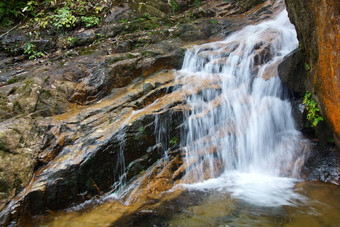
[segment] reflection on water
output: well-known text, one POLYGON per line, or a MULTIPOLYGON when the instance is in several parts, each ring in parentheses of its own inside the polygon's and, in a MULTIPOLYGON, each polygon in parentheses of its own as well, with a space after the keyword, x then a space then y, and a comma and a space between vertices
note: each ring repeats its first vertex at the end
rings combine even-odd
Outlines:
POLYGON ((340 220, 340 204, 336 202, 340 200, 340 189, 338 186, 313 182, 301 182, 296 188, 300 196, 307 200, 297 202, 293 205, 275 206, 257 206, 243 200, 232 199, 229 193, 225 193, 213 191, 208 194, 202 203, 196 206, 186 207, 180 212, 172 216, 168 224, 171 226, 339 226, 340 220))
POLYGON ((165 193, 160 201, 150 201, 143 203, 126 206, 116 201, 108 202, 94 208, 81 211, 66 212, 50 216, 49 220, 36 218, 34 222, 28 225, 43 226, 133 226, 139 227, 150 226, 265 226, 271 226, 297 227, 306 226, 310 227, 319 226, 339 226, 340 220, 340 187, 335 185, 316 182, 300 182, 295 187, 294 191, 298 197, 294 204, 281 205, 277 206, 262 206, 243 199, 235 198, 232 192, 225 192, 219 187, 205 188, 202 186, 194 188, 181 187, 179 186, 167 193, 165 193))

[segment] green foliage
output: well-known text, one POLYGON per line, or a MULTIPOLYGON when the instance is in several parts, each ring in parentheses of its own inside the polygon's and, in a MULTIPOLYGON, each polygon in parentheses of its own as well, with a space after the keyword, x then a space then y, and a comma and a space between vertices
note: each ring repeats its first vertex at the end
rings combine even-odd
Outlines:
POLYGON ((144 126, 140 126, 138 130, 138 132, 136 136, 135 135, 135 139, 139 140, 143 139, 143 138, 146 134, 144 126))
POLYGON ((320 111, 315 100, 312 99, 311 94, 311 93, 307 91, 305 94, 303 103, 306 105, 307 115, 307 119, 312 123, 312 127, 316 127, 318 123, 318 122, 323 120, 322 116, 319 115, 319 111, 320 111))
POLYGON ((210 19, 210 22, 213 24, 218 24, 218 22, 214 19, 210 19))
POLYGON ((35 5, 37 5, 37 1, 27 1, 21 0, 17 1, 13 0, 4 0, 0 2, 0 25, 9 25, 24 19, 27 15, 34 14, 33 10, 35 5))
POLYGON ((199 0, 195 0, 194 4, 195 4, 196 7, 199 7, 201 5, 201 1, 199 0))
POLYGON ((129 22, 129 20, 125 18, 121 18, 123 19, 120 19, 120 23, 124 23, 124 24, 129 22))
POLYGON ((28 55, 29 57, 29 59, 34 59, 39 58, 44 56, 45 55, 41 52, 38 52, 35 45, 29 42, 24 45, 24 54, 28 55))
POLYGON ((140 126, 139 129, 139 133, 143 135, 145 134, 145 130, 143 126, 140 126))
POLYGON ((34 0, 30 1, 20 0, 4 0, 0 2, 0 25, 10 25, 16 22, 23 21, 27 18, 30 18, 31 24, 36 28, 40 28, 44 29, 49 26, 53 26, 59 29, 70 28, 75 27, 77 21, 80 21, 85 27, 93 27, 99 24, 101 16, 108 12, 109 8, 112 3, 110 1, 88 0, 63 0, 59 1, 51 0, 34 0))
POLYGON ((308 71, 311 69, 311 68, 309 64, 305 62, 305 70, 308 71))
POLYGON ((53 26, 54 26, 58 29, 65 27, 67 28, 74 27, 77 19, 76 18, 73 14, 72 10, 71 10, 67 7, 62 7, 64 8, 57 9, 54 15, 50 16, 53 22, 53 26))
POLYGON ((82 15, 81 20, 85 25, 85 26, 89 28, 92 27, 99 25, 100 20, 99 19, 98 17, 92 16, 86 17, 88 16, 83 16, 82 15))
POLYGON ((173 147, 177 145, 178 141, 177 137, 175 135, 170 141, 170 145, 173 147))
POLYGON ((67 40, 71 46, 74 46, 77 40, 77 38, 75 37, 67 37, 67 40))
POLYGON ((161 23, 158 18, 152 16, 147 13, 146 12, 143 16, 136 19, 130 21, 126 19, 121 19, 120 22, 124 24, 125 32, 130 33, 128 32, 143 31, 148 30, 152 30, 161 26, 161 23))
POLYGON ((28 1, 26 5, 22 10, 22 13, 27 12, 31 12, 33 16, 35 16, 34 11, 35 7, 39 4, 38 3, 37 1, 28 1))
POLYGON ((173 13, 174 13, 178 12, 179 8, 179 7, 178 3, 174 0, 171 0, 170 2, 173 13))

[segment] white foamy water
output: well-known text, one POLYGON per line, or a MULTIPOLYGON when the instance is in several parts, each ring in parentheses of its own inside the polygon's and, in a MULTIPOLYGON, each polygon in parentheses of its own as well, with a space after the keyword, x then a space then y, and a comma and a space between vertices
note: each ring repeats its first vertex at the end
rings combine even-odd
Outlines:
POLYGON ((230 193, 233 198, 242 200, 255 206, 272 207, 287 205, 290 206, 294 206, 308 203, 308 199, 300 194, 294 187, 298 180, 293 178, 277 177, 254 173, 244 173, 236 171, 226 171, 222 176, 193 184, 189 184, 181 185, 185 188, 192 190, 212 191, 224 193, 226 192, 230 193))
POLYGON ((285 96, 283 87, 277 74, 277 68, 284 56, 299 46, 294 26, 290 23, 285 9, 274 19, 252 26, 248 26, 221 41, 202 45, 187 51, 182 69, 179 74, 178 80, 186 80, 188 84, 181 88, 199 92, 187 98, 187 103, 191 110, 188 114, 186 120, 186 128, 182 134, 184 140, 181 145, 186 148, 186 157, 188 168, 187 180, 199 182, 205 179, 207 181, 189 186, 202 189, 217 188, 229 191, 233 197, 242 199, 254 204, 265 206, 292 205, 299 200, 298 195, 293 189, 304 160, 304 154, 308 146, 308 142, 302 139, 301 135, 295 128, 295 124, 291 114, 291 105, 285 96), (203 81, 208 81, 208 87, 204 87, 203 81), (216 165, 222 165, 222 172, 216 165), (193 165, 192 160, 197 160, 193 165))

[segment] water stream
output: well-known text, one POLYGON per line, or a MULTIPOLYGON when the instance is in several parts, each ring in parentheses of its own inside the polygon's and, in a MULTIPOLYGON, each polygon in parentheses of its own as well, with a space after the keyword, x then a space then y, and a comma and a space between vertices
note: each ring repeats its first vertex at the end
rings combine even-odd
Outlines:
MULTIPOLYGON (((289 204, 298 196, 291 190, 295 184, 304 160, 304 154, 308 146, 308 141, 304 140, 295 128, 291 112, 291 107, 277 74, 277 67, 285 55, 298 47, 295 29, 289 21, 287 11, 282 11, 274 20, 266 21, 256 25, 248 26, 221 41, 198 46, 187 52, 182 69, 178 77, 187 80, 207 80, 216 82, 218 89, 208 89, 187 98, 187 102, 191 110, 187 116, 187 126, 181 136, 185 139, 183 145, 186 149, 187 165, 191 166, 188 178, 198 181, 212 179, 187 187, 208 188, 216 188, 230 190, 233 196, 242 198, 252 203, 268 206, 289 204), (216 163, 222 163, 222 171, 216 168, 216 163), (189 163, 191 159, 202 160, 194 164, 189 163), (214 146, 214 152, 211 152, 210 146, 214 146)), ((196 89, 196 84, 188 83, 185 89, 196 89)))
MULTIPOLYGON (((184 158, 187 168, 183 178, 183 183, 164 193, 164 197, 157 202, 140 206, 132 203, 115 202, 97 206, 90 211, 66 212, 56 217, 49 225, 54 226, 67 226, 88 225, 105 226, 110 223, 116 226, 298 226, 307 223, 317 226, 325 224, 335 227, 339 220, 340 207, 331 202, 340 198, 339 190, 334 189, 332 185, 305 184, 298 178, 310 144, 295 128, 294 120, 291 114, 291 106, 285 89, 282 85, 277 74, 277 67, 284 57, 298 46, 295 29, 284 10, 273 19, 254 25, 246 27, 223 40, 194 47, 186 52, 184 63, 176 79, 184 85, 175 89, 192 90, 186 100, 189 109, 185 117, 179 147, 184 148, 184 158), (177 195, 167 199, 167 195, 177 195)), ((164 141, 169 148, 166 126, 160 122, 156 122, 159 142, 164 141)), ((125 196, 138 187, 131 183, 122 194, 125 196)), ((107 197, 119 201, 123 196, 116 194, 107 197)), ((148 171, 143 176, 146 180, 149 176, 148 171)), ((164 159, 168 158, 168 148, 164 159)))

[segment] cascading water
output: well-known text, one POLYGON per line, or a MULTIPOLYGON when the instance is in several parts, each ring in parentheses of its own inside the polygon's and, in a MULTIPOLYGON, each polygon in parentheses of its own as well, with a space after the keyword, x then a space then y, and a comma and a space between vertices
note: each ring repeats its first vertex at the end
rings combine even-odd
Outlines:
MULTIPOLYGON (((195 95, 191 95, 186 99, 190 109, 186 121, 186 128, 183 132, 184 144, 186 148, 187 176, 188 182, 200 181, 220 176, 220 180, 214 181, 217 185, 228 182, 229 190, 234 189, 234 194, 256 202, 255 196, 262 205, 285 204, 290 198, 284 199, 282 195, 277 194, 281 199, 275 198, 269 203, 262 204, 263 199, 259 190, 270 199, 269 187, 279 187, 280 193, 295 185, 290 179, 281 177, 298 177, 299 171, 304 159, 307 143, 295 128, 293 119, 291 115, 291 107, 277 74, 277 67, 285 55, 299 46, 294 27, 289 21, 285 9, 273 19, 256 25, 248 26, 221 41, 198 46, 187 52, 182 69, 177 79, 187 80, 187 84, 183 89, 201 90, 195 95), (197 81, 206 81, 211 87, 199 88, 203 83, 197 81)), ((203 183, 206 187, 210 187, 213 180, 203 183)))
MULTIPOLYGON (((126 183, 127 178, 124 158, 125 132, 117 135, 117 139, 121 141, 115 173, 117 184, 113 186, 114 193, 107 193, 102 198, 93 200, 71 209, 77 212, 62 212, 55 217, 51 226, 94 226, 268 226, 303 226, 307 223, 314 226, 332 226, 339 223, 339 204, 333 202, 340 198, 340 192, 333 186, 313 182, 312 189, 306 184, 299 184, 300 192, 294 189, 304 157, 309 145, 295 129, 291 113, 291 108, 277 74, 277 67, 285 55, 297 47, 298 43, 294 28, 289 21, 285 10, 274 19, 253 26, 249 26, 221 41, 198 46, 187 52, 182 70, 178 72, 177 83, 172 83, 173 75, 164 81, 171 81, 171 85, 178 85, 175 91, 163 97, 172 98, 182 105, 183 98, 178 96, 187 96, 188 111, 183 125, 178 126, 183 129, 179 144, 172 146, 169 131, 172 121, 165 115, 167 122, 160 114, 160 109, 169 108, 167 101, 163 103, 161 97, 143 109, 133 111, 122 125, 128 124, 131 120, 145 114, 145 110, 158 105, 155 123, 155 148, 164 151, 164 158, 160 159, 130 182, 126 183), (308 198, 319 199, 323 202, 312 201, 308 198), (209 193, 196 193, 199 189, 209 193), (186 155, 180 154, 183 147, 186 155), (92 205, 96 206, 85 212, 92 205)), ((186 109, 183 105, 178 112, 186 109)), ((44 223, 37 220, 38 225, 44 223)))

